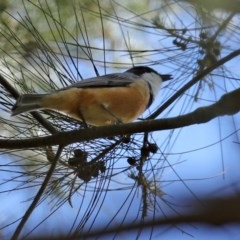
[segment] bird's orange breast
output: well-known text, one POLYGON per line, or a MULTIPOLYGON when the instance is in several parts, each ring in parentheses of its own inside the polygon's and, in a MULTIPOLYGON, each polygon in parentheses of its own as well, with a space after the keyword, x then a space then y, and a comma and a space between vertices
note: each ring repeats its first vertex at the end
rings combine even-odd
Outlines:
POLYGON ((148 105, 150 96, 148 84, 142 80, 140 80, 127 86, 121 87, 90 88, 70 88, 66 90, 57 92, 50 95, 46 96, 42 103, 42 107, 62 111, 79 120, 84 121, 88 124, 98 126, 114 124, 120 121, 124 123, 133 121, 142 114, 148 105))

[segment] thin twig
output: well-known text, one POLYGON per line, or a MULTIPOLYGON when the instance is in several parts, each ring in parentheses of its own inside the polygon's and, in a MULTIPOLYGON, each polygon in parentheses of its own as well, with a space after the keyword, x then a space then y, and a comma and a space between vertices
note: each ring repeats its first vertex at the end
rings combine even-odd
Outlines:
POLYGON ((48 184, 54 171, 57 164, 59 158, 62 152, 63 148, 63 146, 59 146, 55 157, 52 163, 40 188, 38 192, 33 200, 31 204, 25 213, 22 219, 16 229, 12 237, 12 240, 17 240, 20 234, 28 219, 29 218, 36 207, 38 203, 48 184))

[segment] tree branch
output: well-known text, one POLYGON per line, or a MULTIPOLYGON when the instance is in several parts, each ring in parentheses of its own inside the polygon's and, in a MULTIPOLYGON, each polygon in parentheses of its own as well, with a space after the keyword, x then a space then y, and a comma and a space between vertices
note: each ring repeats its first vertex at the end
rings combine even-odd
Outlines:
MULTIPOLYGON (((198 223, 209 224, 217 226, 222 226, 223 224, 234 223, 239 225, 240 221, 240 217, 239 196, 232 196, 234 197, 225 198, 205 199, 204 203, 205 209, 202 209, 195 205, 192 213, 180 216, 171 216, 163 219, 161 218, 156 219, 153 221, 146 221, 133 224, 127 224, 106 229, 96 229, 91 232, 82 232, 78 235, 82 238, 92 238, 102 236, 106 236, 110 234, 122 233, 125 232, 136 231, 154 227, 158 227, 166 225, 186 224, 187 223, 191 224, 198 223)), ((190 202, 186 200, 188 199, 184 199, 183 202, 190 202)), ((189 203, 195 204, 191 202, 189 203)))
POLYGON ((76 142, 80 142, 87 141, 100 138, 110 137, 118 135, 132 134, 142 132, 157 131, 162 130, 173 129, 188 126, 194 124, 198 124, 207 122, 214 118, 225 115, 232 115, 240 111, 240 88, 239 88, 222 96, 219 101, 209 106, 201 107, 190 113, 181 116, 163 119, 155 120, 148 120, 140 122, 100 127, 89 128, 80 130, 76 130, 65 132, 59 132, 50 136, 26 139, 14 140, 5 140, 7 139, 0 140, 0 149, 16 149, 33 148, 56 145, 61 145, 65 146, 76 142))
POLYGON ((60 240, 71 239, 77 239, 78 237, 81 239, 90 239, 98 237, 105 237, 123 233, 129 233, 132 231, 140 231, 146 230, 149 228, 174 225, 181 224, 197 224, 201 223, 206 225, 207 224, 217 227, 223 226, 227 224, 240 224, 240 215, 239 196, 231 196, 227 198, 221 198, 205 199, 203 200, 205 208, 203 209, 198 206, 193 202, 183 198, 182 202, 189 203, 192 207, 193 211, 187 214, 176 216, 171 216, 164 218, 157 218, 154 220, 148 220, 129 224, 119 225, 116 224, 115 226, 107 228, 96 228, 92 231, 88 231, 82 232, 77 235, 71 236, 62 234, 57 236, 50 236, 42 234, 34 238, 35 240, 54 239, 60 240))

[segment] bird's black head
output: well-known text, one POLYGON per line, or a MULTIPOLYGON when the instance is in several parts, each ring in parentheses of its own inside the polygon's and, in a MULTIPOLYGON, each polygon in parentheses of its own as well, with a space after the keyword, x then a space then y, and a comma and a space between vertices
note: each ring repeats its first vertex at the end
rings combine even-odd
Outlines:
POLYGON ((134 67, 126 71, 127 72, 132 73, 138 76, 140 76, 146 73, 154 73, 158 75, 162 78, 162 81, 164 81, 172 79, 172 76, 168 74, 167 75, 159 74, 158 72, 151 68, 146 66, 137 66, 135 67, 134 67))
POLYGON ((134 67, 126 71, 127 72, 133 73, 134 74, 138 76, 140 76, 144 74, 145 73, 154 73, 159 75, 159 73, 153 69, 149 67, 145 66, 138 66, 134 67))

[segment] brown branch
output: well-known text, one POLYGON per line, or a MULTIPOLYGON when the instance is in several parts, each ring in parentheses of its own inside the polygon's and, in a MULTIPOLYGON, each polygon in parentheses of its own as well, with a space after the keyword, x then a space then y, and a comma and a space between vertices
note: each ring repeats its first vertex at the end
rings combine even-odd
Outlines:
POLYGON ((118 234, 134 231, 140 231, 146 230, 154 227, 154 229, 161 227, 161 226, 183 224, 189 223, 190 224, 198 223, 208 224, 214 226, 220 226, 231 223, 240 225, 240 213, 239 196, 231 196, 226 198, 222 198, 204 199, 203 201, 205 208, 203 209, 195 205, 195 203, 187 199, 183 199, 182 202, 188 202, 192 207, 193 211, 186 215, 172 216, 165 218, 157 218, 153 220, 137 222, 135 223, 121 225, 117 225, 117 224, 112 227, 107 228, 99 228, 92 231, 87 231, 79 233, 79 235, 75 235, 71 236, 62 234, 57 236, 51 236, 42 234, 34 238, 35 240, 54 239, 60 240, 71 239, 90 239, 98 237, 105 237, 118 234))
POLYGON ((27 139, 13 140, 0 140, 0 149, 16 149, 33 148, 56 145, 61 145, 65 146, 76 142, 80 142, 87 141, 100 138, 110 137, 118 135, 124 135, 137 133, 142 132, 157 131, 162 130, 173 129, 187 126, 195 124, 205 123, 217 117, 225 115, 232 115, 240 111, 240 89, 237 89, 224 95, 216 103, 206 107, 201 107, 190 113, 181 116, 163 119, 155 120, 148 120, 140 122, 109 126, 89 128, 88 129, 76 130, 65 132, 59 132, 50 136, 27 139))
MULTIPOLYGON (((154 227, 164 226, 169 225, 184 224, 188 223, 191 224, 196 223, 200 223, 209 224, 217 226, 230 223, 235 223, 240 224, 240 213, 239 200, 240 200, 238 196, 224 199, 217 198, 213 199, 209 199, 203 200, 205 208, 205 210, 197 206, 194 206, 194 211, 188 215, 172 216, 163 219, 161 218, 156 219, 153 221, 146 221, 133 224, 128 224, 117 226, 111 228, 105 229, 94 230, 91 232, 87 231, 85 232, 79 233, 78 237, 80 237, 83 239, 87 239, 101 236, 105 236, 109 234, 114 234, 133 231, 136 231, 154 227)), ((188 199, 183 199, 183 202, 188 202, 188 199)), ((195 203, 189 202, 193 205, 195 203)))

